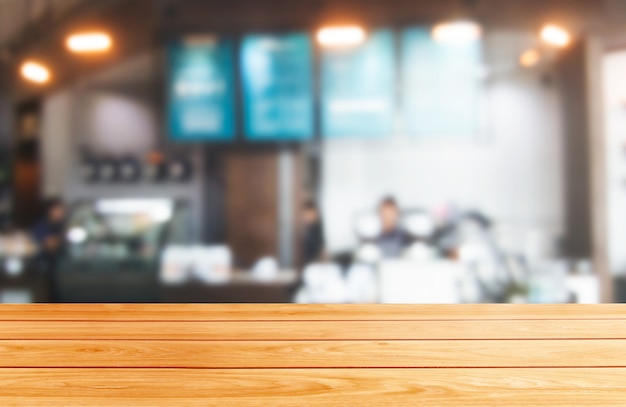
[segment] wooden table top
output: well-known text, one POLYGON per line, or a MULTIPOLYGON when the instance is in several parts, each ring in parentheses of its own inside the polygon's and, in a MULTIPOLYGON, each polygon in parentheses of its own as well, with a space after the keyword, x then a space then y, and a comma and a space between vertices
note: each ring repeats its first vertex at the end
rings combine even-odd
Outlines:
POLYGON ((626 306, 620 305, 199 305, 51 305, 0 305, 0 406, 392 406, 626 406, 626 306))

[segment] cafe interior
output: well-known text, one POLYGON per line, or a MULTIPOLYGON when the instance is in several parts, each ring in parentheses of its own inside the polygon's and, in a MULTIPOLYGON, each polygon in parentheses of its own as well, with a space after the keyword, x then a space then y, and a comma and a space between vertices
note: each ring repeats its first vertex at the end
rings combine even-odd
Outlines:
POLYGON ((626 2, 617 0, 0 0, 0 303, 274 303, 339 304, 587 303, 626 302, 626 2))

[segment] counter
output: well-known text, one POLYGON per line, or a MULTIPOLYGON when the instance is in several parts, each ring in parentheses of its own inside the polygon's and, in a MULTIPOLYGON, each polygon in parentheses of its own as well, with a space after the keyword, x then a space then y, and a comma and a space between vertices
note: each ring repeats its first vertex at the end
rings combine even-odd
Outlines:
POLYGON ((0 405, 57 406, 77 405, 138 406, 327 406, 414 406, 623 406, 626 376, 626 305, 307 305, 121 305, 109 304, 53 305, 0 305, 0 338, 2 342, 0 364, 0 405))

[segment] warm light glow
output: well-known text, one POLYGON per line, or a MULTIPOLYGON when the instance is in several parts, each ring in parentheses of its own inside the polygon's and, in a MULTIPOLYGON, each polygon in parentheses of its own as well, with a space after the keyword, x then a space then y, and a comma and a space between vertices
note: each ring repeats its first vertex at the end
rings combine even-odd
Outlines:
POLYGON ((563 28, 556 25, 546 25, 541 31, 541 37, 543 41, 551 45, 558 47, 566 47, 571 42, 571 37, 568 31, 563 28))
POLYGON ((323 46, 331 47, 344 46, 353 46, 361 44, 365 39, 366 35, 364 30, 357 26, 348 26, 344 27, 329 27, 319 30, 317 37, 318 42, 323 46))
POLYGON ((24 78, 28 80, 39 84, 43 84, 47 83, 50 79, 50 73, 47 67, 41 64, 34 62, 30 61, 23 64, 21 68, 21 73, 24 78))
POLYGON ((530 49, 521 54, 519 61, 520 65, 527 68, 532 67, 538 64, 541 59, 541 55, 538 50, 534 49, 530 49))
POLYGON ((83 33, 81 34, 74 34, 67 38, 67 45, 68 49, 77 53, 84 53, 103 52, 109 50, 112 45, 112 41, 109 35, 104 33, 83 33))
POLYGON ((456 22, 442 23, 435 26, 432 31, 432 36, 437 42, 446 43, 464 43, 474 41, 481 37, 482 31, 480 26, 476 23, 469 21, 458 21, 456 22))

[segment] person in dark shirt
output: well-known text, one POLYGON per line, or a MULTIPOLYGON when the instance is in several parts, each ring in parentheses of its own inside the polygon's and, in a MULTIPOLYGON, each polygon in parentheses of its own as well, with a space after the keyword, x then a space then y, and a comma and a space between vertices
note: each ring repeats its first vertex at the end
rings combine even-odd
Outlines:
POLYGON ((56 269, 64 248, 65 236, 65 208, 61 200, 54 198, 45 202, 42 217, 35 225, 32 232, 33 237, 38 247, 38 258, 44 272, 48 280, 49 288, 50 301, 53 302, 57 301, 56 277, 56 269))
POLYGON ((375 242, 381 251, 384 258, 398 258, 402 256, 410 241, 410 237, 400 225, 400 211, 396 200, 392 197, 385 197, 378 206, 378 212, 381 224, 381 232, 375 242))
POLYGON ((304 203, 302 213, 303 228, 302 251, 302 264, 306 265, 320 260, 324 253, 325 243, 323 227, 319 209, 315 203, 311 201, 304 203))

